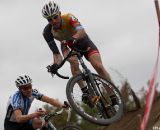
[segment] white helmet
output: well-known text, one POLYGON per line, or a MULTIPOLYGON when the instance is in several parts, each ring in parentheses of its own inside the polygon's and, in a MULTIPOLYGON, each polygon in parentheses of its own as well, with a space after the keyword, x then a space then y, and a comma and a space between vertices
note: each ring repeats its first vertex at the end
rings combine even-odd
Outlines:
POLYGON ((15 83, 18 88, 21 86, 27 85, 32 83, 32 79, 27 75, 22 75, 24 76, 20 76, 16 79, 15 83))
POLYGON ((42 10, 42 14, 44 18, 47 18, 52 16, 60 12, 59 9, 58 3, 57 5, 54 1, 50 1, 49 3, 45 4, 42 10))

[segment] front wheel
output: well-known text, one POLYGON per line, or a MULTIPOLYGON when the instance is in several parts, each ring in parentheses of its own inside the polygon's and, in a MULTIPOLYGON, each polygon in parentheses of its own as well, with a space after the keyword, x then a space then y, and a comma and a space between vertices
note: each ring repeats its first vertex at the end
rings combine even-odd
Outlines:
POLYGON ((66 90, 66 94, 69 102, 73 109, 80 115, 85 119, 93 123, 100 125, 107 125, 112 123, 118 120, 122 117, 123 113, 123 104, 122 97, 118 89, 112 83, 108 81, 96 74, 92 74, 94 81, 95 86, 96 84, 97 90, 95 90, 92 88, 95 93, 98 93, 98 97, 100 97, 96 102, 94 105, 94 107, 90 107, 90 106, 82 102, 82 92, 78 84, 81 80, 82 81, 86 84, 91 86, 91 84, 83 74, 79 74, 79 75, 72 77, 67 84, 66 90), (116 97, 118 108, 118 109, 113 108, 112 104, 108 91, 112 92, 116 97))

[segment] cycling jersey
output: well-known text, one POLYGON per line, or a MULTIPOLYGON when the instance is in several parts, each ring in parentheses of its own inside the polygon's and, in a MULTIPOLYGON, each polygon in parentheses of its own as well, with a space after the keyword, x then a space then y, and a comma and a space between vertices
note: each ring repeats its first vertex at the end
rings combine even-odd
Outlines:
POLYGON ((61 21, 61 27, 58 29, 54 29, 54 28, 49 22, 45 28, 43 32, 43 35, 48 44, 50 48, 54 54, 59 54, 59 51, 54 40, 55 39, 59 41, 68 40, 75 34, 78 29, 82 29, 82 27, 79 23, 78 19, 76 19, 73 15, 68 13, 68 14, 61 15, 62 20, 61 21), (75 28, 74 29, 74 25, 78 24, 80 25, 75 28))
POLYGON ((24 96, 20 91, 18 91, 14 94, 11 96, 10 96, 7 107, 7 111, 5 119, 5 130, 7 130, 11 127, 15 127, 19 130, 21 130, 22 127, 27 126, 27 123, 30 129, 31 125, 31 124, 28 123, 30 122, 22 123, 17 123, 14 113, 14 111, 18 109, 21 110, 22 114, 23 115, 27 115, 29 110, 32 103, 35 98, 39 100, 41 100, 41 99, 43 95, 44 94, 39 93, 36 89, 32 90, 32 96, 28 98, 29 97, 24 96))
POLYGON ((52 27, 51 32, 53 36, 56 40, 62 41, 64 40, 68 40, 75 34, 77 30, 82 29, 84 28, 80 25, 80 23, 76 17, 71 14, 65 14, 61 16, 62 20, 61 21, 61 27, 58 29, 54 29, 54 27, 52 27), (78 25, 75 27, 73 26, 78 25))
MULTIPOLYGON (((73 15, 69 13, 67 14, 61 15, 62 20, 61 21, 61 27, 58 29, 54 29, 54 28, 49 22, 48 24, 45 28, 43 32, 43 35, 48 44, 50 48, 54 54, 59 54, 59 51, 54 40, 55 39, 61 42, 61 41, 66 40, 70 40, 70 39, 78 30, 83 29, 82 25, 80 23, 77 18, 73 15)), ((78 45, 79 48, 81 48, 85 49, 89 47, 91 48, 89 52, 88 53, 87 55, 86 53, 86 57, 90 55, 90 54, 97 53, 98 53, 98 49, 97 48, 94 44, 89 38, 88 36, 87 36, 83 38, 78 40, 79 44, 78 45)))

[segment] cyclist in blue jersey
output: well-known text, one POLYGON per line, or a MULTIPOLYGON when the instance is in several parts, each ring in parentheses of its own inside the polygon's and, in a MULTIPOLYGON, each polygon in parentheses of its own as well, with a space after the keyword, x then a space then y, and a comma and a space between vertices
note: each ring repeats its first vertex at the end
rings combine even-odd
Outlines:
POLYGON ((48 103, 59 108, 65 108, 69 107, 65 105, 54 99, 44 95, 38 92, 37 90, 33 89, 32 88, 32 81, 30 77, 26 75, 24 75, 18 77, 15 82, 17 87, 19 90, 16 92, 11 96, 10 97, 8 102, 7 111, 4 123, 4 130, 35 130, 42 127, 43 123, 41 118, 38 118, 46 113, 43 110, 34 112, 35 113, 28 114, 28 112, 33 101, 35 99, 48 103))

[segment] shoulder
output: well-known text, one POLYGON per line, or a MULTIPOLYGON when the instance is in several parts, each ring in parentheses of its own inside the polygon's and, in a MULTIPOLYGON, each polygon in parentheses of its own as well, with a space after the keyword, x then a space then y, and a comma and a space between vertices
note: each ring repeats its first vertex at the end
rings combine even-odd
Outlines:
POLYGON ((48 42, 53 40, 53 36, 51 32, 52 28, 52 25, 48 23, 45 27, 43 31, 43 35, 46 41, 48 42))
POLYGON ((37 89, 33 89, 32 92, 32 94, 33 96, 39 94, 39 91, 37 89))
POLYGON ((80 23, 76 17, 72 14, 71 13, 67 13, 67 14, 62 15, 62 19, 66 22, 73 26, 74 26, 78 25, 79 27, 80 23))
POLYGON ((70 13, 66 13, 66 14, 61 15, 63 19, 68 20, 74 19, 78 20, 74 15, 70 13))
POLYGON ((50 32, 52 27, 52 25, 48 23, 45 27, 43 31, 43 33, 50 32))
POLYGON ((22 95, 20 91, 16 91, 10 98, 13 102, 15 102, 21 99, 22 97, 22 95))
POLYGON ((22 95, 20 91, 18 91, 12 95, 9 100, 10 100, 10 103, 13 108, 14 109, 21 108, 21 104, 23 99, 22 100, 22 95))
POLYGON ((42 98, 43 94, 38 91, 37 89, 33 89, 32 92, 32 96, 37 99, 40 100, 42 98))

